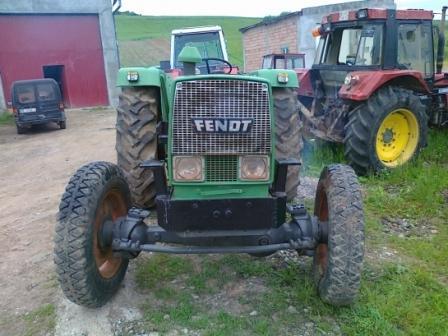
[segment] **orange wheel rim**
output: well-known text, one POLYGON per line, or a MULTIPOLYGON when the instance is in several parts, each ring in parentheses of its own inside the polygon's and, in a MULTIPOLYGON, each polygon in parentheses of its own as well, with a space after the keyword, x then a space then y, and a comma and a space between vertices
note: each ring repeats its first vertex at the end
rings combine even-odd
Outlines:
POLYGON ((122 263, 122 258, 113 255, 112 246, 106 247, 101 247, 98 236, 101 232, 102 227, 105 221, 110 220, 114 221, 127 214, 127 204, 122 194, 116 190, 112 190, 105 194, 97 209, 94 225, 93 248, 96 266, 98 271, 102 277, 108 279, 113 277, 119 270, 122 263))

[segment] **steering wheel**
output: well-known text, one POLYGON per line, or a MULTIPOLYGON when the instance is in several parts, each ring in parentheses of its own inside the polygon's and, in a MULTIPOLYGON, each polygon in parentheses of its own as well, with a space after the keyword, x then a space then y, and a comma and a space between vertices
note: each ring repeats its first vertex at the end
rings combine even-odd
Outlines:
POLYGON ((227 61, 223 59, 217 58, 204 58, 202 59, 205 63, 207 68, 207 72, 208 74, 212 74, 210 67, 210 61, 217 61, 226 64, 229 68, 228 72, 221 71, 217 72, 213 72, 214 74, 218 73, 231 74, 233 69, 232 64, 227 61))

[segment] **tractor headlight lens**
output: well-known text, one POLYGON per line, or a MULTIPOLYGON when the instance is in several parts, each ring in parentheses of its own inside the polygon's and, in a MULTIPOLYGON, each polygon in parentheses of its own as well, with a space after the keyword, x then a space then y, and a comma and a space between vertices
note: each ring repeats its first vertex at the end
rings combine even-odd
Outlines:
POLYGON ((351 86, 357 83, 359 80, 360 79, 359 76, 355 75, 348 74, 345 78, 344 83, 344 85, 349 86, 351 86))
POLYGON ((127 74, 127 80, 130 82, 137 82, 139 79, 139 73, 135 71, 129 71, 127 74))
POLYGON ((368 18, 368 9, 360 9, 357 13, 357 18, 359 19, 363 19, 368 18))
POLYGON ((204 159, 199 156, 174 156, 173 159, 173 173, 175 181, 204 181, 204 159))
POLYGON ((240 180, 256 180, 265 181, 269 179, 269 158, 266 156, 241 156, 240 159, 240 177, 239 175, 240 180))
POLYGON ((278 73, 277 78, 278 82, 282 84, 287 84, 289 80, 289 76, 288 73, 282 72, 280 73, 278 73))

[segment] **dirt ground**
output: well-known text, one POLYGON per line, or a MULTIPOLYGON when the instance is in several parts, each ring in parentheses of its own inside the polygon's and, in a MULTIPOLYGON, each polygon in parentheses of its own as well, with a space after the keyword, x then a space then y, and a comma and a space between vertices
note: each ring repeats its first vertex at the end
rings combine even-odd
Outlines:
MULTIPOLYGON (((23 135, 17 135, 14 126, 0 126, 0 238, 0 288, 1 292, 0 311, 1 316, 19 316, 33 310, 46 303, 58 303, 55 294, 57 288, 52 257, 54 224, 60 197, 70 176, 78 167, 92 160, 100 160, 115 161, 115 113, 111 110, 73 110, 67 112, 67 130, 61 130, 54 124, 33 129, 23 135)), ((13 336, 14 331, 0 330, 0 334, 6 333, 13 336)))
MULTIPOLYGON (((30 130, 27 134, 17 135, 14 125, 0 126, 0 253, 0 315, 2 319, 0 335, 20 335, 29 332, 23 324, 23 316, 46 304, 54 304, 56 308, 56 322, 54 331, 55 335, 112 335, 116 329, 110 320, 131 321, 142 317, 138 307, 142 300, 134 289, 133 267, 131 263, 123 288, 111 302, 101 309, 91 310, 76 306, 64 298, 57 283, 53 265, 53 233, 59 201, 68 180, 75 170, 85 163, 96 160, 103 160, 115 162, 115 111, 107 109, 73 110, 67 112, 67 130, 61 130, 54 124, 30 130)), ((315 181, 306 180, 302 188, 307 194, 314 195, 315 181)))

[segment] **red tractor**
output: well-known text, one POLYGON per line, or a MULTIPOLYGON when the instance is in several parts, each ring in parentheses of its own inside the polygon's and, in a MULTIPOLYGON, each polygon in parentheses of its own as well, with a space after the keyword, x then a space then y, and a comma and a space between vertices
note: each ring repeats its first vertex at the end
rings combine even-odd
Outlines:
POLYGON ((356 11, 334 13, 323 18, 322 24, 313 32, 313 36, 320 36, 316 59, 311 69, 296 70, 301 84, 298 90, 299 105, 305 128, 309 134, 325 140, 344 144, 346 158, 359 174, 363 174, 388 168, 395 168, 411 160, 426 145, 428 125, 444 126, 448 124, 448 73, 442 73, 445 41, 444 32, 446 7, 443 7, 440 29, 433 24, 433 11, 419 10, 363 9, 356 11))

